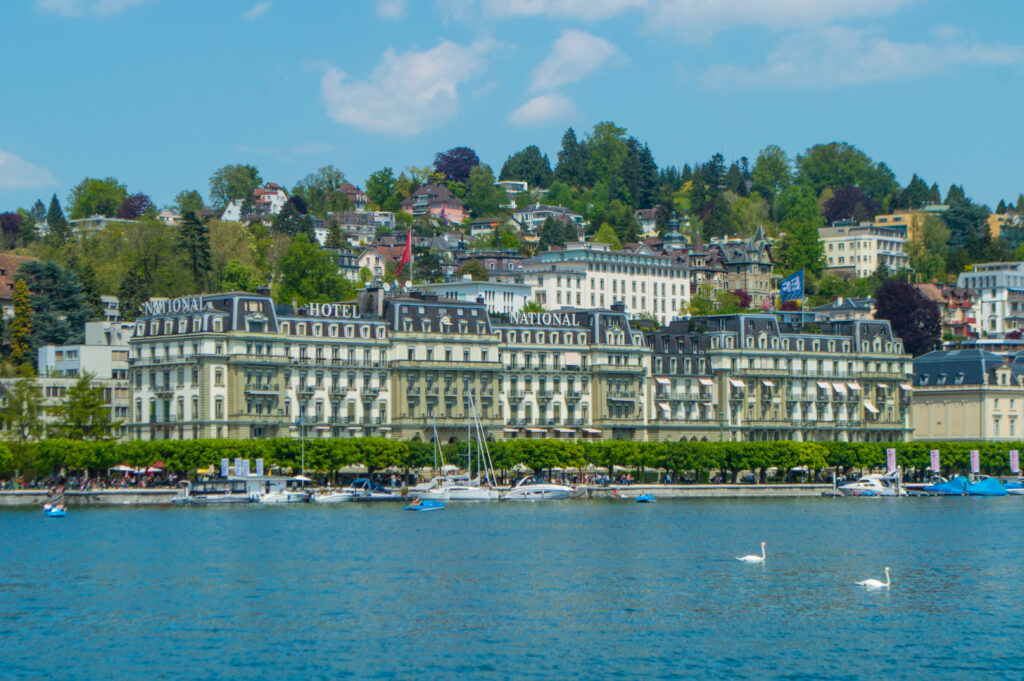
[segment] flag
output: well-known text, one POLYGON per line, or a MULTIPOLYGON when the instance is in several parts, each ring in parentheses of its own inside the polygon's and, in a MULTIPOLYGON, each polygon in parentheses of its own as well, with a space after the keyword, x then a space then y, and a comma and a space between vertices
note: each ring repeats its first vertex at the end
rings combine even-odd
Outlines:
POLYGON ((940 472, 940 454, 939 450, 930 450, 930 456, 931 470, 937 474, 940 472))
POLYGON ((887 467, 889 472, 894 472, 896 469, 896 449, 892 448, 886 449, 887 459, 887 467))
POLYGON ((1019 461, 1019 450, 1010 450, 1009 454, 1010 460, 1010 469, 1012 473, 1016 474, 1020 474, 1019 461))
POLYGON ((780 302, 801 299, 804 297, 804 270, 802 269, 780 281, 780 302))
POLYGON ((412 230, 411 227, 408 231, 405 246, 401 257, 398 264, 398 268, 396 272, 396 278, 401 272, 404 265, 411 262, 412 258, 412 230))
POLYGON ((970 458, 971 472, 975 474, 980 473, 980 454, 979 450, 970 450, 970 458))

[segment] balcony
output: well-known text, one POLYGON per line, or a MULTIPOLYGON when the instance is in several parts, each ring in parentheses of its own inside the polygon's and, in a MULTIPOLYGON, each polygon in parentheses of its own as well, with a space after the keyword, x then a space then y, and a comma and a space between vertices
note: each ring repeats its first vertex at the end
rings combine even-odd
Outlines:
POLYGON ((377 397, 380 392, 380 388, 373 386, 363 386, 360 390, 360 394, 366 397, 377 397))
POLYGON ((245 392, 257 394, 278 394, 280 386, 276 383, 247 383, 244 388, 245 392))

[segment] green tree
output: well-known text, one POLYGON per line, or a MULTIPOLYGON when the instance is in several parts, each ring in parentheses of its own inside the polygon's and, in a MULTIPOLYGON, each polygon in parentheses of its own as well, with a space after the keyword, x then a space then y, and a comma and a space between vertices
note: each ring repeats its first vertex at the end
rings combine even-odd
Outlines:
POLYGON ((805 268, 816 275, 820 273, 825 263, 825 252, 819 234, 819 229, 824 223, 815 195, 809 188, 803 185, 792 185, 785 189, 779 197, 778 208, 780 232, 784 235, 777 243, 773 255, 780 273, 784 275, 805 268))
POLYGON ((328 165, 313 173, 307 175, 292 189, 292 195, 302 197, 306 202, 308 207, 307 212, 325 219, 328 211, 340 211, 351 210, 352 205, 350 199, 343 193, 336 191, 346 181, 344 173, 332 165, 328 165))
POLYGON ((236 199, 246 199, 251 197, 253 191, 263 183, 257 168, 247 164, 225 165, 213 173, 209 179, 210 191, 210 200, 214 208, 224 209, 230 201, 236 199))
POLYGON ((330 255, 313 242, 304 234, 298 234, 279 261, 280 279, 275 298, 280 302, 291 302, 292 298, 297 298, 300 305, 312 302, 333 302, 352 298, 356 294, 352 282, 342 276, 330 255))
POLYGON ((865 153, 853 146, 846 143, 834 142, 812 146, 802 155, 797 156, 797 164, 800 182, 810 187, 816 195, 827 187, 857 186, 871 198, 884 206, 888 205, 887 200, 900 189, 892 171, 883 163, 875 163, 865 153))
POLYGON ((397 194, 398 187, 396 178, 391 167, 385 167, 380 170, 373 172, 366 181, 366 192, 370 201, 385 211, 394 212, 398 210, 399 203, 405 196, 399 198, 397 194))
POLYGON ((227 262, 221 284, 221 291, 244 291, 255 292, 262 282, 260 278, 255 272, 252 267, 243 263, 237 259, 233 259, 227 262))
POLYGON ((527 300, 521 309, 521 312, 526 313, 541 313, 546 311, 544 307, 538 302, 534 300, 527 300))
POLYGON ((442 263, 437 252, 431 249, 422 247, 414 247, 413 251, 414 265, 414 272, 416 279, 420 281, 433 282, 439 281, 443 279, 442 268, 442 263))
POLYGON ((328 231, 326 241, 324 245, 328 248, 335 248, 339 249, 344 248, 348 245, 343 236, 339 225, 335 220, 331 219, 328 224, 328 231))
POLYGON ((129 321, 133 321, 138 313, 139 307, 151 297, 150 283, 138 267, 132 267, 126 271, 118 290, 119 308, 119 313, 122 318, 129 321))
POLYGON ((587 144, 579 142, 573 128, 569 128, 563 135, 561 149, 558 154, 557 164, 553 175, 553 179, 564 183, 569 186, 576 187, 583 187, 589 184, 588 178, 589 153, 587 144))
POLYGON ((86 178, 73 188, 67 201, 70 206, 70 219, 86 218, 96 215, 111 217, 115 216, 123 201, 128 195, 125 186, 112 177, 102 179, 86 178))
POLYGON ((44 411, 42 390, 33 378, 25 376, 13 383, 0 409, 0 418, 4 425, 4 431, 9 438, 20 445, 39 439, 44 433, 43 415, 44 411))
POLYGON ((622 250, 622 245, 613 227, 607 223, 603 223, 593 237, 594 242, 604 243, 608 244, 612 250, 622 250))
POLYGON ((18 278, 12 291, 12 302, 14 310, 14 315, 10 329, 10 360, 16 367, 29 363, 30 341, 32 333, 32 311, 28 284, 25 279, 18 278))
POLYGON ((82 374, 73 386, 68 389, 65 399, 53 412, 56 419, 55 429, 60 437, 75 440, 98 440, 110 438, 116 424, 112 423, 110 409, 105 403, 103 397, 103 387, 93 384, 93 376, 87 372, 82 374))
POLYGON ((35 353, 39 347, 49 344, 59 345, 82 342, 84 335, 84 325, 89 315, 89 310, 80 280, 74 272, 63 268, 55 262, 28 261, 19 268, 17 278, 25 282, 31 294, 30 301, 32 310, 30 359, 34 359, 35 353))
POLYGON ((791 162, 784 150, 776 145, 769 145, 760 151, 754 164, 751 177, 753 184, 753 189, 761 194, 772 204, 780 193, 792 183, 793 177, 791 162))
POLYGON ((709 298, 703 295, 694 295, 691 299, 686 311, 691 315, 696 316, 704 316, 713 314, 715 310, 715 303, 709 298))
POLYGON ((588 140, 588 175, 592 178, 594 183, 604 182, 614 187, 621 173, 622 167, 628 155, 629 150, 626 138, 626 130, 609 121, 596 124, 588 140))
POLYGON ((97 282, 95 270, 89 262, 84 262, 76 269, 76 273, 81 283, 89 320, 102 320, 104 317, 104 312, 100 290, 97 282))
POLYGON ((920 281, 927 282, 945 273, 950 234, 950 230, 941 218, 929 215, 925 219, 921 228, 907 244, 910 268, 918 275, 920 281))
POLYGON ((173 207, 179 214, 184 215, 190 212, 199 214, 205 207, 201 194, 196 190, 182 190, 176 196, 174 202, 173 207))
POLYGON ((487 270, 480 261, 476 259, 472 259, 460 266, 456 273, 456 277, 459 278, 469 273, 473 281, 488 281, 489 277, 487 270))
POLYGON ((580 238, 575 224, 567 220, 557 220, 549 215, 542 224, 538 244, 539 250, 546 250, 555 245, 563 245, 568 242, 576 241, 580 238))
POLYGON ((209 282, 211 270, 211 257, 209 233, 205 224, 197 218, 195 213, 189 212, 184 215, 179 227, 179 244, 187 256, 193 282, 198 290, 202 291, 209 282))
POLYGON ((47 224, 48 234, 52 243, 59 245, 66 243, 71 238, 71 230, 56 194, 53 194, 49 205, 46 220, 47 224))
POLYGON ((302 215, 298 210, 294 203, 288 201, 279 213, 273 216, 272 221, 272 227, 283 234, 294 236, 301 234, 306 236, 311 241, 315 241, 315 234, 313 224, 311 218, 307 215, 302 215))
POLYGON ((494 184, 495 180, 490 167, 484 164, 480 164, 473 167, 469 172, 468 187, 466 199, 466 203, 472 214, 476 217, 494 215, 503 209, 508 200, 508 196, 506 192, 494 184))
POLYGON ((359 286, 363 286, 373 280, 373 276, 372 271, 367 267, 364 266, 359 269, 358 276, 358 282, 359 286))
POLYGON ((535 145, 531 145, 508 157, 501 169, 500 180, 513 180, 526 181, 531 188, 546 188, 552 183, 553 173, 547 156, 541 154, 540 149, 535 145))

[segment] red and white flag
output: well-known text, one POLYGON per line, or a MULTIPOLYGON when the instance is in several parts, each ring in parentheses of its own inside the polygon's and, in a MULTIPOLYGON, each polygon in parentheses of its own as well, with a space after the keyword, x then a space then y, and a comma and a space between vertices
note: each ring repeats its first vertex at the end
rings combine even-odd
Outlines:
POLYGON ((1012 473, 1018 474, 1020 473, 1019 462, 1019 450, 1010 450, 1009 454, 1010 462, 1010 469, 1012 473))
POLYGON ((931 465, 931 469, 933 473, 939 473, 940 469, 940 454, 939 450, 930 450, 931 465))
POLYGON ((892 472, 896 470, 896 449, 890 447, 887 451, 887 465, 888 471, 892 472))
POLYGON ((970 454, 970 458, 971 472, 976 474, 980 472, 980 454, 979 450, 971 450, 970 454))
POLYGON ((401 272, 405 264, 410 263, 412 259, 412 229, 410 228, 407 234, 407 238, 403 252, 398 264, 398 267, 396 273, 396 278, 401 272))

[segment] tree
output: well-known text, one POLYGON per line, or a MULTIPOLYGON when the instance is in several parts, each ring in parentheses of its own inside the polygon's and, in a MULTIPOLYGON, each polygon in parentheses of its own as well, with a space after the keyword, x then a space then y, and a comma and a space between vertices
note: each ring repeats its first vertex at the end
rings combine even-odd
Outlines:
POLYGON ((150 198, 145 194, 141 193, 137 193, 132 195, 124 197, 116 213, 116 218, 133 220, 151 212, 155 212, 155 208, 150 198))
POLYGON ((744 310, 749 309, 752 302, 752 298, 749 293, 742 289, 736 289, 730 292, 736 297, 739 309, 744 310))
POLYGON ((329 220, 327 237, 324 246, 327 248, 343 248, 347 245, 342 233, 339 225, 334 219, 329 220))
POLYGON ((713 314, 715 310, 715 303, 709 298, 703 295, 698 294, 691 297, 689 305, 686 309, 687 313, 693 316, 705 316, 713 314))
POLYGON ((531 145, 508 157, 502 168, 499 176, 501 180, 513 180, 526 181, 529 187, 540 188, 548 188, 553 180, 553 173, 547 155, 542 155, 537 145, 531 145))
POLYGON ((884 205, 887 199, 899 189, 892 171, 883 163, 874 163, 866 154, 855 147, 846 143, 834 142, 812 146, 802 155, 796 156, 800 182, 809 186, 817 194, 827 187, 837 187, 847 185, 858 186, 870 197, 877 202, 884 205))
POLYGON ((23 216, 17 213, 5 212, 0 215, 0 246, 4 250, 11 250, 17 247, 21 230, 24 220, 23 216))
POLYGON ((556 245, 563 245, 568 242, 577 241, 579 237, 576 225, 569 220, 557 219, 549 215, 542 224, 540 231, 538 246, 538 250, 547 250, 556 245))
POLYGON ((103 388, 93 384, 93 375, 85 371, 73 386, 68 389, 65 399, 53 412, 57 422, 55 428, 60 437, 75 440, 98 440, 110 438, 115 425, 112 421, 109 407, 105 404, 103 397, 103 388))
POLYGON ((924 221, 921 227, 907 245, 910 267, 917 274, 921 281, 927 282, 943 274, 946 270, 946 258, 948 251, 950 231, 943 220, 935 216, 928 215, 924 221))
POLYGON ((825 252, 819 234, 819 229, 823 222, 815 196, 809 188, 803 185, 791 185, 780 194, 778 202, 779 228, 784 235, 776 244, 773 255, 781 275, 785 275, 804 268, 818 275, 825 265, 825 252))
POLYGON ((429 282, 441 281, 443 277, 442 268, 442 263, 436 251, 432 249, 423 247, 414 247, 413 252, 415 267, 415 276, 417 280, 429 282))
POLYGON ((140 306, 150 298, 150 282, 138 268, 133 267, 126 272, 118 289, 119 313, 122 318, 129 321, 134 320, 138 312, 140 306))
POLYGON ((888 280, 875 292, 876 318, 889 320, 895 336, 902 338, 905 350, 915 356, 922 354, 938 347, 941 337, 941 315, 935 302, 924 297, 917 288, 906 282, 898 280, 888 280))
POLYGON ((127 193, 125 186, 112 177, 100 179, 86 177, 74 188, 68 198, 68 203, 71 207, 70 212, 71 219, 87 218, 96 215, 114 217, 127 193))
POLYGON ((856 222, 871 221, 879 210, 879 204, 858 187, 846 185, 834 189, 831 197, 824 203, 823 210, 826 223, 830 224, 836 221, 849 219, 856 222))
POLYGON ((471 170, 479 164, 480 160, 475 151, 467 147, 456 147, 444 152, 438 152, 435 157, 434 166, 434 171, 443 175, 448 181, 465 182, 469 179, 471 170))
POLYGON ((209 280, 211 269, 211 258, 209 234, 207 227, 193 212, 188 212, 183 217, 179 227, 179 245, 185 253, 190 267, 193 282, 198 290, 202 291, 209 280))
POLYGON ((753 189, 765 197, 770 203, 774 204, 776 197, 787 187, 792 183, 792 174, 791 162, 783 149, 776 145, 769 145, 759 152, 753 167, 751 177, 753 184, 753 189))
POLYGON ((521 313, 541 313, 546 311, 544 307, 538 302, 534 300, 527 300, 521 309, 521 313))
POLYGON ((396 196, 397 186, 397 180, 391 167, 385 167, 380 170, 373 172, 366 181, 366 192, 370 201, 378 206, 383 210, 393 212, 397 211, 401 199, 396 196))
POLYGON ((251 198, 253 190, 261 185, 263 181, 256 167, 247 164, 225 165, 213 173, 209 179, 210 191, 210 201, 215 208, 222 209, 232 200, 251 198))
POLYGON ((30 350, 31 356, 26 358, 32 360, 38 347, 49 344, 61 345, 82 342, 84 338, 84 325, 89 316, 90 311, 80 280, 74 272, 63 268, 55 262, 30 261, 21 265, 16 278, 25 282, 31 295, 30 304, 32 309, 30 350))
POLYGON ((291 236, 304 235, 311 241, 316 242, 312 220, 306 215, 302 215, 297 208, 295 203, 289 201, 277 215, 273 216, 272 221, 272 227, 279 232, 291 236))
POLYGON ((32 330, 32 312, 29 289, 26 280, 19 277, 16 281, 12 294, 12 302, 14 310, 14 315, 10 328, 10 360, 16 367, 29 363, 30 341, 32 330))
POLYGON ((67 242, 71 235, 70 229, 56 194, 53 194, 49 206, 46 219, 49 236, 53 242, 59 245, 67 242))
POLYGON ((487 270, 480 261, 476 259, 472 259, 460 266, 456 273, 456 278, 461 278, 468 273, 474 281, 488 281, 489 277, 487 270))
POLYGON ((950 230, 949 247, 953 250, 962 247, 966 249, 972 258, 983 258, 985 243, 985 238, 988 232, 987 227, 988 211, 983 207, 976 205, 964 195, 962 188, 951 187, 947 201, 949 208, 941 214, 950 230))
POLYGON ((617 251, 622 249, 622 245, 612 226, 607 223, 603 223, 602 225, 593 237, 593 241, 596 242, 609 244, 610 248, 617 251))
POLYGON ((40 228, 44 226, 46 222, 47 212, 46 207, 40 199, 37 199, 29 212, 29 214, 35 227, 40 228))
POLYGON ((278 262, 281 278, 275 298, 280 302, 291 302, 291 298, 296 298, 300 305, 312 302, 333 302, 352 298, 355 294, 354 284, 338 273, 338 267, 330 255, 309 239, 306 234, 298 234, 278 262))
POLYGON ((43 415, 44 411, 42 390, 33 378, 26 376, 14 382, 6 394, 4 402, 0 409, 0 418, 4 425, 4 430, 12 440, 20 444, 39 439, 44 433, 43 415))
POLYGON ((503 209, 508 200, 508 195, 504 190, 494 184, 494 177, 489 166, 481 164, 472 168, 469 174, 466 204, 472 214, 476 217, 481 217, 495 214, 503 209))
POLYGON ((554 181, 560 181, 571 187, 583 187, 589 184, 588 179, 588 145, 578 142, 574 128, 569 128, 563 135, 561 147, 553 177, 554 181))
POLYGON ((302 212, 326 218, 328 211, 342 211, 351 209, 351 201, 345 194, 337 191, 340 186, 346 182, 344 173, 332 165, 327 165, 305 176, 292 190, 292 197, 300 197, 307 203, 307 209, 302 212))
POLYGON ((104 310, 100 290, 97 283, 95 270, 89 262, 83 262, 75 268, 75 272, 81 283, 89 320, 102 320, 104 317, 104 310))
POLYGON ((201 194, 195 190, 183 190, 176 195, 173 207, 179 214, 183 215, 188 212, 198 213, 204 209, 204 203, 201 194))
POLYGON ((592 132, 587 141, 588 151, 588 175, 594 183, 605 182, 609 187, 612 195, 616 195, 622 167, 629 153, 629 149, 626 139, 626 129, 609 122, 600 122, 595 125, 592 132))
POLYGON ((262 282, 251 266, 247 265, 236 259, 232 259, 226 263, 224 275, 221 281, 221 290, 226 292, 233 291, 244 291, 255 292, 262 282))

